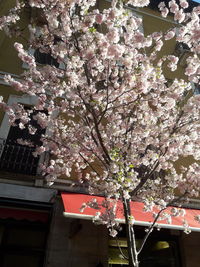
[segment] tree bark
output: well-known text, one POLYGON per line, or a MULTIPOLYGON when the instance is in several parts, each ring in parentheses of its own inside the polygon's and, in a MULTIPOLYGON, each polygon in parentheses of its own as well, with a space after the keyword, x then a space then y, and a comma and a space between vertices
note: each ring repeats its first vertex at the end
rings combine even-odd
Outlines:
POLYGON ((136 246, 136 239, 133 226, 130 222, 131 214, 130 204, 130 200, 125 199, 122 195, 124 213, 126 229, 127 241, 128 249, 129 267, 139 267, 138 254, 136 246))

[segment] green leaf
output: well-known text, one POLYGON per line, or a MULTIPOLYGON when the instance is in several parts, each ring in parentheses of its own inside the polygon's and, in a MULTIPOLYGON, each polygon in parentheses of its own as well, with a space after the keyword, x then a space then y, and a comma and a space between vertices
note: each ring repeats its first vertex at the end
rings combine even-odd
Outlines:
POLYGON ((93 33, 96 32, 96 28, 95 27, 91 27, 90 29, 89 27, 89 32, 93 33))

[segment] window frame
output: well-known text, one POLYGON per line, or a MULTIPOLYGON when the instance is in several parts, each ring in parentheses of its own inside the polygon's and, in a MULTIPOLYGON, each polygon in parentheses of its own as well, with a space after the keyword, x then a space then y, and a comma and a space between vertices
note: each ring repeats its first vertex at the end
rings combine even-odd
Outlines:
MULTIPOLYGON (((10 95, 7 104, 10 105, 11 105, 15 103, 19 103, 26 106, 32 106, 36 105, 37 101, 37 97, 35 96, 24 95, 20 96, 16 95, 10 95)), ((0 159, 3 152, 4 142, 4 140, 8 140, 7 139, 10 129, 11 126, 9 122, 9 118, 6 112, 5 114, 2 121, 2 122, 0 126, 0 159)), ((40 155, 36 172, 36 176, 40 174, 41 172, 40 168, 39 167, 41 163, 46 162, 49 160, 49 156, 47 154, 43 153, 44 154, 40 155)), ((48 132, 48 127, 47 127, 45 132, 48 132)))

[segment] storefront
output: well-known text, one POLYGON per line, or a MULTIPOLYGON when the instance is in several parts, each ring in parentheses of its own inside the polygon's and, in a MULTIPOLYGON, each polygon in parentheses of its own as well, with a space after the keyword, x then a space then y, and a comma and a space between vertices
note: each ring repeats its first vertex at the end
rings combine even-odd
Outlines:
POLYGON ((46 258, 46 251, 53 209, 53 203, 51 199, 55 192, 55 191, 23 186, 6 184, 1 184, 0 195, 0 259, 1 257, 0 266, 3 267, 14 267, 18 266, 23 267, 41 267, 45 266, 46 258))
MULTIPOLYGON (((23 267, 74 267, 78 266, 85 267, 113 267, 128 266, 128 262, 121 256, 120 249, 125 255, 127 251, 126 233, 122 223, 122 229, 119 233, 117 240, 110 237, 107 228, 103 225, 94 224, 91 219, 97 211, 86 209, 82 214, 80 211, 81 204, 92 197, 84 194, 66 193, 61 194, 62 196, 54 190, 14 185, 2 185, 2 190, 0 200, 0 254, 1 258, 0 267, 14 267, 18 266, 23 267)), ((191 226, 192 234, 186 235, 180 228, 181 226, 173 221, 170 225, 165 222, 161 222, 164 228, 156 227, 150 236, 141 254, 140 261, 140 267, 199 267, 200 257, 199 248, 200 232, 198 232, 198 224, 191 226)), ((145 229, 148 225, 147 217, 141 217, 142 211, 139 204, 137 214, 134 214, 137 224, 135 228, 137 243, 139 246, 145 234, 145 229)), ((199 214, 199 210, 188 209, 188 218, 192 219, 195 212, 199 214)))
MULTIPOLYGON (((150 267, 197 267, 200 260, 198 239, 200 238, 200 224, 195 220, 195 216, 200 215, 200 210, 187 208, 183 217, 173 217, 170 225, 165 219, 158 222, 154 230, 151 234, 140 255, 140 266, 143 267, 147 266, 150 267), (188 223, 189 229, 192 233, 188 235, 182 230, 184 230, 183 223, 184 221, 188 223)), ((74 221, 79 220, 80 223, 88 224, 88 232, 90 227, 89 220, 93 219, 97 212, 100 211, 87 207, 82 213, 80 210, 82 203, 89 201, 95 197, 99 203, 104 198, 81 194, 65 193, 62 196, 64 207, 64 216, 67 217, 65 221, 74 219, 74 221)), ((122 229, 119 233, 117 239, 110 238, 107 230, 107 261, 106 263, 102 261, 100 266, 118 267, 119 266, 128 266, 128 261, 123 258, 122 254, 127 255, 127 246, 125 228, 123 222, 122 210, 119 206, 117 213, 117 219, 122 222, 122 229)), ((147 228, 153 220, 152 213, 147 213, 143 211, 143 204, 138 202, 134 202, 132 207, 133 207, 132 213, 135 219, 135 229, 137 244, 139 247, 145 235, 145 228, 147 228)), ((79 230, 79 235, 82 233, 79 230)))

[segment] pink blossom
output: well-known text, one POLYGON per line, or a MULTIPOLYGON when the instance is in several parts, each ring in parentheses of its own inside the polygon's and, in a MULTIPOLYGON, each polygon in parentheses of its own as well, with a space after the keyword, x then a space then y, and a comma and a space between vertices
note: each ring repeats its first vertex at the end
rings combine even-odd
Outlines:
POLYGON ((138 31, 134 34, 134 39, 136 43, 143 43, 145 40, 143 33, 142 33, 138 31))
POLYGON ((180 0, 180 6, 185 9, 186 8, 188 8, 188 2, 185 0, 180 0))
POLYGON ((106 36, 107 36, 109 42, 118 43, 119 41, 119 33, 117 29, 115 28, 111 28, 113 29, 110 29, 106 36))
POLYGON ((161 7, 161 9, 165 7, 165 3, 164 2, 160 2, 158 6, 159 10, 161 7))
POLYGON ((116 236, 118 232, 114 229, 110 229, 110 236, 115 237, 116 237, 116 236))
POLYGON ((158 40, 156 43, 155 49, 156 51, 160 51, 163 45, 163 41, 162 40, 158 40))
POLYGON ((96 21, 98 24, 102 24, 102 23, 104 19, 103 15, 101 14, 97 14, 96 17, 96 21))
POLYGON ((138 7, 143 7, 148 5, 150 1, 151 0, 128 0, 127 3, 128 4, 138 7))
POLYGON ((176 20, 180 23, 182 23, 184 21, 185 17, 185 13, 181 10, 180 10, 176 12, 174 18, 176 20))
POLYGON ((164 18, 167 17, 168 13, 169 13, 169 9, 165 7, 161 9, 161 14, 164 18))
POLYGON ((169 40, 173 38, 175 35, 175 31, 173 30, 171 30, 167 32, 165 36, 164 35, 165 40, 169 40))
POLYGON ((163 35, 162 32, 155 32, 152 34, 152 38, 156 41, 158 41, 162 36, 163 35))
POLYGON ((118 44, 114 45, 112 45, 108 47, 108 55, 109 57, 120 58, 122 55, 124 51, 124 50, 123 46, 122 46, 118 44))
POLYGON ((176 0, 172 0, 169 2, 169 6, 170 10, 172 13, 176 13, 179 9, 178 3, 177 5, 175 1, 176 0))

